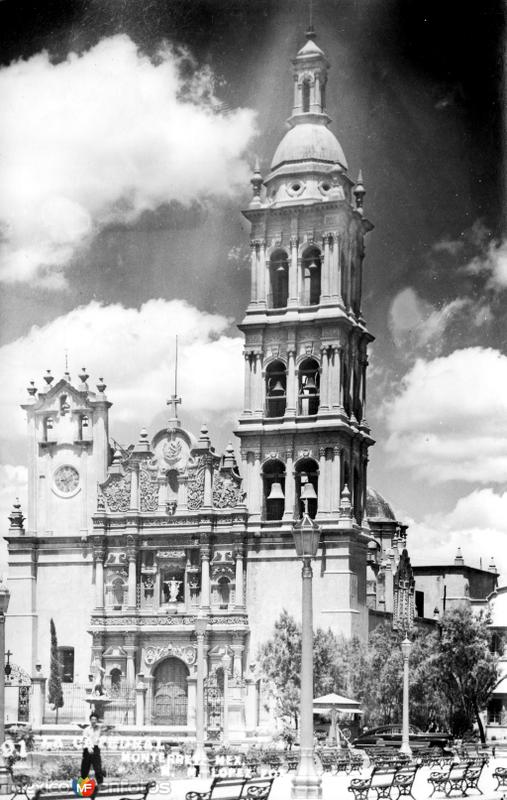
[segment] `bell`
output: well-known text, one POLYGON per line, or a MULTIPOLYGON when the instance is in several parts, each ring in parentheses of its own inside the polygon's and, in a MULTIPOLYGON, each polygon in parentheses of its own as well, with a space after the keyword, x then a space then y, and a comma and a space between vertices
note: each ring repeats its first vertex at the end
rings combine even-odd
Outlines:
POLYGON ((312 394, 316 392, 316 384, 315 379, 313 375, 311 375, 307 377, 306 382, 305 382, 303 387, 303 391, 307 393, 312 393, 312 394))
POLYGON ((277 380, 271 388, 270 391, 270 395, 282 395, 286 392, 280 380, 277 380))
POLYGON ((284 495, 281 483, 279 482, 273 482, 271 486, 270 493, 267 498, 267 500, 284 500, 284 495))
POLYGON ((312 272, 318 269, 318 265, 316 263, 314 259, 308 266, 307 264, 307 269, 311 272, 312 272))
POLYGON ((286 269, 285 263, 283 262, 278 262, 278 266, 276 268, 276 272, 280 273, 284 273, 286 269))
POLYGON ((317 495, 315 489, 312 483, 308 482, 303 485, 300 496, 300 500, 317 500, 317 495))

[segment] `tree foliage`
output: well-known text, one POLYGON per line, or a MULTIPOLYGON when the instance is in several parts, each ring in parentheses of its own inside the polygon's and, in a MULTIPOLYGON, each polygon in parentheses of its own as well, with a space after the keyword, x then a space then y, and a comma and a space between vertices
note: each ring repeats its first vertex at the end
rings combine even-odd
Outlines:
POLYGON ((48 686, 48 698, 49 702, 56 711, 56 720, 58 720, 58 709, 64 705, 61 676, 61 665, 58 656, 58 647, 56 630, 54 621, 51 617, 50 624, 50 636, 51 640, 50 647, 50 672, 48 686))

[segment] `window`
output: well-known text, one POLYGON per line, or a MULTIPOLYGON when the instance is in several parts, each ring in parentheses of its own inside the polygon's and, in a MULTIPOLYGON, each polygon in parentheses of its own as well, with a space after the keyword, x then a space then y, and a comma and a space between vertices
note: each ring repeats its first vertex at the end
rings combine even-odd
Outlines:
POLYGON ((424 592, 415 590, 415 605, 416 615, 421 618, 425 617, 424 616, 424 592))
POLYGON ((124 602, 125 587, 124 582, 122 578, 118 577, 112 582, 112 588, 113 608, 121 608, 124 602))
POLYGON ((61 646, 57 648, 58 659, 61 669, 61 679, 62 683, 73 683, 74 679, 74 648, 72 647, 61 646))
POLYGON ((310 83, 309 79, 305 79, 302 84, 302 109, 304 113, 310 112, 310 83))
POLYGON ((273 308, 283 308, 287 306, 288 292, 288 279, 289 267, 288 256, 286 252, 282 250, 278 250, 273 253, 270 258, 270 286, 269 305, 273 308))
POLYGON ((263 469, 264 500, 265 512, 265 520, 281 520, 283 516, 285 505, 284 493, 285 491, 285 466, 280 460, 272 459, 265 463, 263 469))
POLYGON ((318 248, 312 246, 305 251, 302 258, 302 287, 303 291, 301 300, 303 305, 317 305, 320 303, 321 285, 321 254, 318 248))
POLYGON ((227 577, 221 577, 218 582, 218 596, 220 608, 228 608, 230 601, 230 583, 227 577))
POLYGON ((286 368, 282 361, 276 360, 268 365, 266 369, 266 417, 280 417, 285 414, 286 402, 286 368))
POLYGON ((314 415, 318 413, 320 398, 319 388, 320 384, 320 371, 318 362, 312 358, 308 358, 303 361, 299 368, 299 406, 298 413, 303 416, 314 415))
POLYGON ((111 690, 112 695, 119 694, 121 684, 122 671, 118 668, 113 668, 110 672, 111 690))

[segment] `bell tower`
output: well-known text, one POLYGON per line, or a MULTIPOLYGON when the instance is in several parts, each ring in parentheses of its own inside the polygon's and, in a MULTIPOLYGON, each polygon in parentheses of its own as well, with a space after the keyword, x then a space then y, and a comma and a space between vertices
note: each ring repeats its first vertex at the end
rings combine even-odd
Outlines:
POLYGON ((275 151, 268 174, 263 178, 257 163, 252 177, 253 197, 244 214, 251 224, 251 297, 240 329, 245 335, 245 383, 244 406, 236 433, 241 441, 242 472, 247 492, 251 534, 262 539, 273 530, 290 532, 294 518, 299 517, 306 499, 310 515, 322 526, 322 540, 328 556, 334 546, 343 580, 338 592, 344 599, 348 621, 325 618, 325 624, 347 633, 354 633, 353 613, 365 602, 366 537, 361 527, 365 505, 368 449, 373 443, 365 416, 367 347, 372 340, 360 311, 365 234, 373 228, 363 215, 364 186, 360 175, 356 183, 349 179, 344 151, 329 126, 331 122, 326 110, 326 89, 329 64, 311 29, 293 62, 293 103, 287 131, 275 151))

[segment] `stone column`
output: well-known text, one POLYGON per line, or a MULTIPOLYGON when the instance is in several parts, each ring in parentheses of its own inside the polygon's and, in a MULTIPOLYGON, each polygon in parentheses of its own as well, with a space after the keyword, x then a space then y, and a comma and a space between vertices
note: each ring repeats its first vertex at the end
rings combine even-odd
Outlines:
POLYGON ((341 366, 340 349, 337 345, 332 348, 333 354, 333 364, 331 372, 332 376, 331 381, 331 399, 330 401, 333 409, 339 409, 341 406, 340 396, 341 376, 341 366))
POLYGON ((178 473, 178 486, 177 507, 179 512, 186 511, 188 510, 188 483, 189 477, 186 471, 182 473, 178 473))
POLYGON ((254 241, 250 241, 251 255, 251 296, 250 300, 252 304, 256 303, 258 298, 258 278, 257 274, 258 270, 257 262, 258 258, 258 243, 254 241))
POLYGON ((201 545, 201 601, 200 605, 203 610, 210 610, 210 546, 208 542, 203 542, 201 545))
POLYGON ((327 472, 325 454, 325 447, 321 446, 319 449, 319 468, 318 491, 318 513, 327 512, 330 510, 328 493, 327 492, 327 472))
POLYGON ((136 706, 135 723, 137 727, 143 727, 145 724, 146 700, 146 695, 148 687, 144 681, 144 674, 140 672, 137 676, 136 689, 136 706))
POLYGON ((135 463, 131 471, 131 477, 130 500, 130 511, 137 511, 139 508, 139 464, 135 463))
POLYGON ((244 547, 243 542, 239 542, 236 546, 235 556, 236 554, 235 571, 235 607, 239 609, 244 608, 244 547))
POLYGON ((287 402, 285 416, 295 416, 296 412, 297 397, 296 396, 296 380, 295 359, 296 353, 294 349, 289 349, 287 353, 287 402))
POLYGON ((320 392, 320 400, 319 409, 320 411, 329 410, 330 403, 329 398, 330 365, 328 355, 328 348, 324 346, 320 347, 321 359, 321 369, 320 392))
POLYGON ((246 702, 246 725, 247 731, 253 731, 257 729, 259 723, 258 716, 258 680, 254 677, 246 677, 246 684, 247 695, 246 702))
POLYGON ((43 723, 45 702, 46 684, 47 679, 39 672, 32 677, 32 696, 30 702, 30 723, 33 728, 40 728, 43 723))
POLYGON ((331 510, 337 513, 340 507, 341 487, 341 448, 338 446, 334 446, 333 449, 332 476, 333 474, 332 482, 331 505, 331 510))
POLYGON ((285 454, 286 460, 285 494, 285 507, 283 519, 287 520, 291 520, 294 518, 295 496, 295 485, 294 470, 293 453, 292 449, 288 449, 285 454))
POLYGON ((126 553, 128 561, 128 587, 127 610, 132 612, 136 610, 136 576, 137 546, 136 540, 132 535, 128 535, 127 540, 126 553))
POLYGON ((255 387, 254 389, 255 405, 254 412, 258 415, 263 415, 264 405, 263 377, 262 374, 262 353, 254 353, 254 383, 255 387))
POLYGON ((321 292, 321 303, 329 303, 331 292, 331 276, 330 253, 330 234, 325 234, 322 239, 323 249, 322 277, 321 292))
POLYGON ((127 642, 124 646, 127 655, 126 672, 126 682, 128 685, 130 687, 135 685, 135 663, 136 647, 133 641, 131 636, 128 636, 127 642))
POLYGON ((255 515, 260 516, 262 509, 262 481, 260 461, 261 457, 261 451, 255 451, 253 455, 254 457, 254 461, 252 473, 252 486, 254 501, 252 512, 255 515))
POLYGON ((97 610, 102 611, 104 610, 104 574, 103 565, 105 553, 105 541, 100 537, 96 537, 92 540, 93 556, 95 567, 95 606, 97 610))
POLYGON ((234 678, 241 678, 243 673, 243 666, 242 659, 244 650, 243 637, 242 633, 233 636, 233 644, 230 646, 233 654, 232 669, 232 674, 234 678))
POLYGON ((266 257, 265 253, 266 247, 265 243, 262 239, 258 244, 259 247, 257 259, 258 273, 258 279, 257 283, 258 289, 257 299, 259 304, 265 306, 266 304, 266 257))
POLYGON ((187 698, 187 726, 189 730, 196 728, 196 715, 197 693, 197 673, 191 673, 187 678, 187 685, 188 689, 187 698))
POLYGON ((330 240, 330 257, 332 281, 333 281, 332 296, 332 300, 343 306, 343 283, 341 269, 341 259, 340 255, 341 251, 341 241, 339 236, 333 235, 330 240))
POLYGON ((252 414, 252 373, 251 356, 250 352, 244 352, 245 366, 245 375, 244 398, 244 413, 248 414, 252 414))
POLYGON ((298 240, 297 236, 291 236, 290 241, 290 256, 289 279, 289 293, 288 306, 298 306, 298 240))

